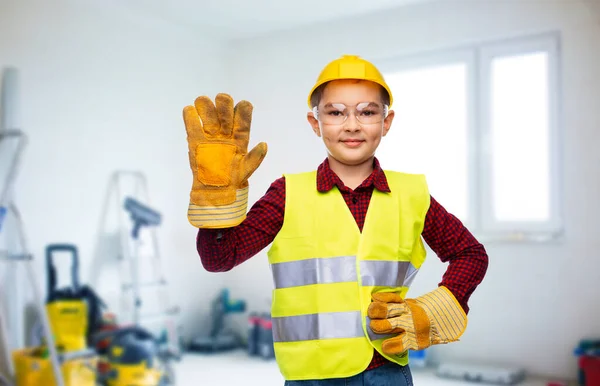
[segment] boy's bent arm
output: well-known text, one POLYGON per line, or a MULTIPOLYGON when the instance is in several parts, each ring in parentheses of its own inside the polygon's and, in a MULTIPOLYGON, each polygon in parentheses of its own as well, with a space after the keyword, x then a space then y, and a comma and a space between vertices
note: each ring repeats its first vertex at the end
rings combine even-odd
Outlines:
POLYGON ((384 340, 381 347, 384 353, 391 355, 398 355, 410 349, 421 350, 434 345, 450 343, 459 340, 465 331, 468 323, 467 313, 469 309, 467 303, 471 294, 483 279, 488 265, 488 258, 485 249, 456 217, 449 213, 430 196, 430 205, 425 220, 422 236, 442 261, 450 263, 437 288, 418 297, 405 299, 393 292, 372 293, 372 301, 366 312, 371 320, 369 324, 372 331, 377 334, 398 334, 384 340))
POLYGON ((448 288, 456 298, 467 314, 469 310, 468 301, 472 293, 484 278, 488 265, 488 255, 483 245, 477 241, 468 229, 464 226, 460 220, 450 213, 431 196, 430 207, 426 216, 424 229, 422 235, 425 241, 443 262, 449 262, 448 267, 439 285, 448 288))
POLYGON ((273 241, 283 224, 285 204, 285 179, 281 177, 272 183, 264 196, 255 203, 247 214, 246 219, 239 225, 235 227, 222 229, 199 229, 196 242, 197 250, 204 268, 210 272, 226 272, 257 254, 273 241))

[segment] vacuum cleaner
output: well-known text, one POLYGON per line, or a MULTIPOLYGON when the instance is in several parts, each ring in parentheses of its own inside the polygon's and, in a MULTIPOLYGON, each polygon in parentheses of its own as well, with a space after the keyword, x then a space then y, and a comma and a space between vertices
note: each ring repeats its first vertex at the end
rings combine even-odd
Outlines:
POLYGON ((169 351, 161 349, 160 343, 152 333, 140 326, 129 326, 110 331, 105 331, 95 334, 95 342, 110 340, 105 354, 103 370, 99 375, 99 380, 102 385, 111 386, 160 386, 175 385, 175 376, 170 362, 180 359, 169 351))
POLYGON ((243 313, 246 309, 246 303, 242 300, 230 300, 228 289, 223 289, 217 297, 213 300, 211 310, 211 324, 209 333, 205 336, 198 337, 192 340, 188 345, 188 350, 193 352, 212 353, 242 348, 246 346, 242 337, 234 331, 226 328, 226 315, 234 313, 243 313))

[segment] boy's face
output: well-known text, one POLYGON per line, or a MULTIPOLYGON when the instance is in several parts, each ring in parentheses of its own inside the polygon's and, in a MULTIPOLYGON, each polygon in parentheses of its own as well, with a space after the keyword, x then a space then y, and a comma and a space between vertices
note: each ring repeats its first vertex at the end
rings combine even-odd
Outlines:
POLYGON ((345 80, 336 80, 328 83, 323 92, 317 110, 317 117, 313 112, 309 112, 307 118, 317 136, 322 138, 330 156, 336 161, 349 166, 360 165, 371 160, 383 137, 389 131, 395 112, 389 111, 385 117, 385 108, 382 102, 380 86, 375 83, 367 81, 345 80))

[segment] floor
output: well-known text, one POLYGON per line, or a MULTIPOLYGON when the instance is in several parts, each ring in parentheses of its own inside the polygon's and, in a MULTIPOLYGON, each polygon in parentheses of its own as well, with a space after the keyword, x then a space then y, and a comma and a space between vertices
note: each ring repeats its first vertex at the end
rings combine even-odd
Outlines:
MULTIPOLYGON (((240 385, 283 386, 284 381, 280 374, 275 361, 266 361, 259 358, 251 358, 243 350, 224 354, 212 355, 186 354, 176 366, 177 386, 218 385, 228 386, 229 385, 236 386, 240 385)), ((472 386, 476 383, 438 378, 432 371, 416 369, 412 371, 415 386, 472 386)), ((529 379, 519 384, 519 386, 547 386, 547 381, 536 379, 529 379)))

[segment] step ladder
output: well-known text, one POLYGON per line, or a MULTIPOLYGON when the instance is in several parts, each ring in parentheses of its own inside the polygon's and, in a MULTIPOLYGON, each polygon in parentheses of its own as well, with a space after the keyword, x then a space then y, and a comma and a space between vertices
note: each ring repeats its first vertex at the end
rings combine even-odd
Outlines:
MULTIPOLYGON (((64 386, 64 382, 60 368, 61 359, 55 346, 44 302, 33 265, 33 255, 29 252, 24 229, 23 220, 17 207, 12 199, 13 188, 22 154, 27 142, 27 138, 24 133, 18 130, 4 130, 0 130, 0 151, 2 158, 0 164, 4 177, 0 182, 0 235, 5 236, 10 230, 14 235, 18 246, 0 245, 0 263, 6 263, 10 272, 18 272, 18 265, 22 265, 26 270, 29 282, 27 288, 32 291, 35 305, 42 329, 44 339, 48 348, 56 384, 58 386, 64 386), (8 224, 15 223, 14 227, 8 224), (9 162, 5 162, 8 157, 9 162)), ((15 369, 12 360, 12 350, 19 349, 15 345, 21 344, 22 318, 17 315, 9 315, 0 303, 0 337, 3 347, 2 355, 7 363, 3 364, 9 373, 4 376, 12 385, 15 381, 15 369)), ((14 294, 21 292, 19 288, 5 288, 6 283, 2 283, 4 292, 14 294)), ((16 308, 24 306, 17 301, 16 308)), ((16 279, 12 284, 17 286, 16 279)))
POLYGON ((156 231, 162 220, 162 215, 151 207, 147 178, 141 171, 117 170, 110 176, 105 203, 105 214, 116 207, 118 217, 117 226, 119 245, 118 253, 121 299, 120 313, 116 316, 125 323, 143 327, 154 332, 158 330, 172 353, 180 355, 180 336, 178 324, 179 308, 171 303, 169 297, 170 288, 162 264, 156 231), (114 202, 110 205, 111 197, 114 202))

